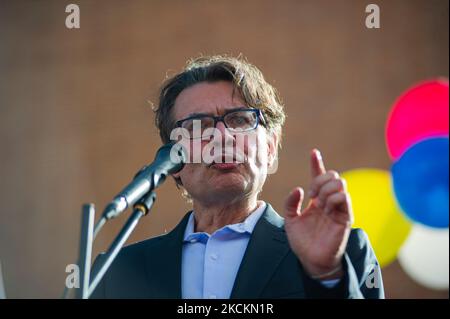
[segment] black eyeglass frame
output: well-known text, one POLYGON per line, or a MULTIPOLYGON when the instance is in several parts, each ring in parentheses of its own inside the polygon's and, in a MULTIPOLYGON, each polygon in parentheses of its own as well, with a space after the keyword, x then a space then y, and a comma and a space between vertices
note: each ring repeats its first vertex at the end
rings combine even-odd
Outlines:
POLYGON ((214 121, 214 129, 218 122, 222 122, 227 129, 232 129, 234 128, 229 128, 224 119, 227 115, 238 112, 247 111, 252 112, 256 114, 256 122, 254 127, 243 130, 238 132, 244 132, 254 130, 257 128, 260 123, 265 127, 266 122, 264 118, 263 114, 261 110, 256 108, 239 108, 237 109, 233 109, 226 112, 221 116, 215 116, 204 114, 194 115, 175 122, 176 126, 182 128, 183 122, 190 120, 200 120, 203 118, 212 118, 214 121))

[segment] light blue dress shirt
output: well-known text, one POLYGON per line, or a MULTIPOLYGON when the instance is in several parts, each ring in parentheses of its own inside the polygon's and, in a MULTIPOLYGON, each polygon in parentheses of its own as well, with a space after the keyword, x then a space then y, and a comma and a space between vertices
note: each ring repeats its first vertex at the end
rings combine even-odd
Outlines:
MULTIPOLYGON (((182 256, 182 298, 185 299, 226 299, 230 298, 233 286, 250 238, 256 224, 268 205, 264 202, 241 223, 234 224, 225 226, 217 230, 211 235, 204 232, 194 232, 194 213, 192 212, 190 216, 186 227, 183 241, 182 256)), ((339 280, 322 281, 325 286, 330 287, 334 286, 339 280)))
POLYGON ((237 273, 248 244, 251 235, 257 222, 263 213, 266 207, 265 202, 246 218, 244 222, 225 226, 217 230, 212 234, 201 232, 194 233, 194 213, 191 213, 186 228, 183 242, 182 259, 182 298, 187 299, 195 298, 224 299, 230 298, 231 293, 237 273))

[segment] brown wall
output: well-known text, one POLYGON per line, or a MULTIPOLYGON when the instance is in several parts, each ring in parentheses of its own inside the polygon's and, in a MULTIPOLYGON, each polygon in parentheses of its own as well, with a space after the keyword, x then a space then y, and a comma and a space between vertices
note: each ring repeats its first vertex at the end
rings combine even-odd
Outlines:
MULTIPOLYGON (((263 70, 267 79, 277 87, 284 99, 288 115, 279 171, 268 180, 262 197, 279 209, 288 191, 297 184, 307 185, 309 181, 308 155, 311 148, 320 147, 328 167, 341 171, 361 167, 389 168, 390 162, 384 145, 384 127, 387 113, 394 99, 411 84, 431 77, 448 76, 448 1, 431 0, 415 1, 299 1, 293 0, 205 1, 0 1, 0 177, 0 254, 8 297, 18 298, 41 297, 58 298, 63 289, 66 265, 74 262, 77 255, 81 204, 92 201, 100 210, 142 165, 151 161, 160 142, 153 126, 153 115, 146 101, 155 101, 157 89, 166 73, 179 70, 186 60, 201 53, 242 53, 263 70), (71 30, 65 28, 65 5, 76 2, 81 8, 81 29, 71 30), (366 4, 375 2, 381 7, 381 29, 367 29, 364 25, 366 4)), ((153 213, 142 221, 129 241, 137 241, 170 230, 189 208, 170 181, 160 187, 153 213)), ((431 291, 412 282, 396 262, 384 269, 387 297, 448 297, 448 291, 431 291)), ((96 244, 95 253, 105 249, 125 219, 120 218, 109 225, 96 244)))

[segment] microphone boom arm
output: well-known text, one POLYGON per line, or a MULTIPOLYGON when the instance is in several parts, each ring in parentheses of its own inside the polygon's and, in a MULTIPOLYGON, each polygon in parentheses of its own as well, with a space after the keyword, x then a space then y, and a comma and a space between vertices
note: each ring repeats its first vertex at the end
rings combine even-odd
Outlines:
POLYGON ((102 216, 95 226, 94 233, 94 239, 107 220, 117 217, 129 207, 133 205, 143 196, 149 192, 155 189, 164 182, 165 178, 169 175, 180 171, 184 166, 187 157, 185 149, 180 144, 171 142, 162 146, 157 152, 155 159, 151 164, 143 167, 136 175, 132 182, 123 189, 106 207, 102 214, 102 216))
MULTIPOLYGON (((157 152, 155 159, 151 164, 143 167, 136 175, 132 182, 128 185, 108 204, 103 212, 102 217, 93 228, 93 221, 95 213, 93 205, 83 207, 83 213, 81 234, 80 251, 78 263, 82 266, 82 288, 78 291, 77 296, 83 298, 89 298, 99 283, 138 223, 141 217, 147 215, 153 205, 156 196, 154 190, 163 183, 168 175, 176 173, 182 169, 187 160, 187 152, 181 144, 171 142, 162 146, 157 152), (117 217, 126 210, 129 206, 135 206, 132 214, 110 246, 106 253, 102 254, 94 266, 96 266, 90 275, 91 254, 93 241, 107 220, 117 217)), ((69 294, 67 285, 63 297, 64 299, 69 294)))

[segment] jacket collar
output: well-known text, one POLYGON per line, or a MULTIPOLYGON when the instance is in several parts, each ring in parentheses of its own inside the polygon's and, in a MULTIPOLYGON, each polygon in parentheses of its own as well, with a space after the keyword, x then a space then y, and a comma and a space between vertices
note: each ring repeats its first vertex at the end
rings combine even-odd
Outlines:
MULTIPOLYGON (((258 298, 279 264, 289 251, 289 247, 284 229, 284 219, 279 216, 268 202, 265 211, 255 226, 237 275, 230 298, 258 298)), ((160 298, 170 298, 181 299, 181 266, 183 239, 186 227, 191 212, 188 212, 174 229, 166 235, 157 238, 151 242, 146 254, 146 265, 147 275, 150 286, 156 289, 155 293, 160 298), (167 274, 162 276, 159 274, 167 274)))
POLYGON ((240 266, 230 298, 237 299, 249 298, 250 299, 259 298, 264 288, 267 284, 275 271, 277 267, 289 251, 289 247, 284 229, 284 219, 279 216, 269 203, 266 210, 256 225, 253 233, 240 266))
POLYGON ((147 279, 153 295, 151 298, 174 299, 181 299, 181 273, 182 251, 182 246, 184 233, 189 218, 190 212, 188 212, 174 229, 168 234, 156 238, 146 250, 146 265, 147 279))

